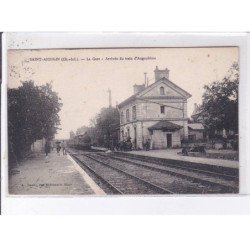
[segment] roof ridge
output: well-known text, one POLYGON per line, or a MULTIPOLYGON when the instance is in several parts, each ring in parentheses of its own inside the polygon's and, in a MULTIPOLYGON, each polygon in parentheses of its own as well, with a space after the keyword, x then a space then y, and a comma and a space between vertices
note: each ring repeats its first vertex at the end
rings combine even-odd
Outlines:
POLYGON ((153 87, 151 86, 157 83, 163 79, 165 79, 175 86, 176 87, 185 93, 189 96, 191 97, 192 95, 174 83, 165 77, 163 77, 159 79, 153 83, 148 86, 144 89, 132 95, 123 101, 119 104, 118 103, 118 107, 124 106, 124 105, 130 101, 134 101, 136 98, 136 96, 140 94, 144 91, 151 87, 153 87))

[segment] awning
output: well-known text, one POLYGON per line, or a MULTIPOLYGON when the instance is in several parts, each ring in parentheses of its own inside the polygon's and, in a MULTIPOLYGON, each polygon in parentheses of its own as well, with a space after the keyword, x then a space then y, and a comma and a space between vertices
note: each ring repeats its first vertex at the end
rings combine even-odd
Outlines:
POLYGON ((173 131, 179 130, 184 127, 181 126, 168 121, 163 120, 158 122, 154 125, 148 128, 150 130, 155 130, 170 131, 172 132, 173 131))

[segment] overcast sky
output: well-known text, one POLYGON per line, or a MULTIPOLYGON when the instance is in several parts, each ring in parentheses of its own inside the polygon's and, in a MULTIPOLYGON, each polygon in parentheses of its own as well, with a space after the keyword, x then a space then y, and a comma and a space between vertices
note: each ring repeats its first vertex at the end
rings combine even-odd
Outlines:
POLYGON ((188 101, 188 116, 190 116, 193 110, 194 103, 201 103, 203 91, 203 86, 213 81, 222 79, 226 74, 233 62, 238 61, 238 48, 234 47, 228 47, 226 48, 182 48, 140 49, 96 49, 46 50, 10 50, 8 55, 9 75, 8 86, 12 88, 19 86, 21 81, 30 80, 34 80, 35 84, 39 85, 52 82, 53 90, 57 92, 62 99, 63 105, 60 115, 62 131, 58 131, 57 138, 68 138, 70 130, 76 131, 76 129, 83 125, 89 125, 89 120, 104 107, 108 107, 108 87, 112 92, 112 105, 119 103, 128 97, 133 94, 133 84, 142 84, 144 81, 144 72, 147 72, 150 84, 154 82, 154 70, 157 65, 161 69, 169 68, 169 79, 180 87, 189 92, 192 96, 188 101), (151 60, 134 60, 134 57, 151 57, 151 60), (119 58, 123 56, 124 60, 114 60, 114 57, 119 58), (131 57, 133 60, 125 60, 125 57, 131 57), (106 60, 106 57, 113 57, 111 60, 106 60))

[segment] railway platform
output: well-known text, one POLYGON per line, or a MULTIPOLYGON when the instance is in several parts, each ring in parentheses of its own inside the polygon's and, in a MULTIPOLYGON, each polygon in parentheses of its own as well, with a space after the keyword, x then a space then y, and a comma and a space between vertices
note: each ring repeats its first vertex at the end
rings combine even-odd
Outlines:
POLYGON ((21 162, 10 170, 9 189, 9 193, 15 195, 106 195, 101 188, 97 185, 93 181, 84 170, 81 169, 69 155, 57 155, 55 151, 52 151, 49 155, 49 157, 47 161, 44 154, 36 154, 21 162))
POLYGON ((239 162, 237 161, 221 159, 217 159, 201 157, 184 156, 180 154, 177 153, 180 152, 180 149, 167 149, 165 150, 160 150, 140 151, 131 151, 125 152, 129 154, 141 156, 158 158, 163 159, 167 159, 175 161, 182 161, 192 163, 204 164, 206 165, 217 166, 227 168, 238 169, 239 167, 239 162))
MULTIPOLYGON (((151 150, 147 151, 143 150, 139 151, 125 151, 127 152, 122 151, 122 153, 129 154, 137 156, 158 158, 160 159, 184 162, 205 165, 217 166, 236 170, 239 169, 239 161, 233 160, 219 159, 203 157, 188 156, 184 156, 180 154, 177 154, 181 152, 181 149, 164 149, 162 150, 151 150)), ((92 149, 97 150, 106 151, 109 149, 105 148, 97 147, 92 147, 92 149)))

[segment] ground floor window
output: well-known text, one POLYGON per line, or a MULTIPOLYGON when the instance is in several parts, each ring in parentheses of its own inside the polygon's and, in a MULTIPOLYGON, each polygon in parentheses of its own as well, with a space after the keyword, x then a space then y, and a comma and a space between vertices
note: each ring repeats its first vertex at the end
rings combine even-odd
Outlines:
POLYGON ((130 130, 131 129, 127 128, 127 137, 130 137, 130 130))

